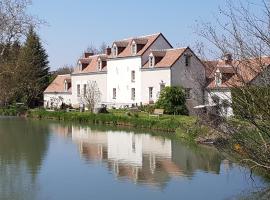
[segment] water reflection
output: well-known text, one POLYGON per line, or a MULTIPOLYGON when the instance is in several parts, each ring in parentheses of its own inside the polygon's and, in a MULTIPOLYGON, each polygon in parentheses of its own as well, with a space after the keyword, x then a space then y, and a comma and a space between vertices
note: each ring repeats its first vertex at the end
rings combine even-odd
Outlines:
POLYGON ((101 161, 107 164, 108 169, 116 175, 120 179, 129 179, 136 183, 140 183, 158 186, 164 186, 172 177, 183 177, 192 178, 195 172, 199 170, 216 174, 220 173, 220 167, 222 159, 219 153, 211 148, 212 149, 207 148, 183 145, 178 141, 167 139, 162 137, 152 136, 148 134, 136 134, 132 132, 118 131, 101 131, 93 129, 89 127, 77 126, 67 127, 63 128, 56 125, 54 128, 57 133, 64 136, 71 136, 73 141, 77 144, 81 155, 84 159, 93 162, 101 161))
MULTIPOLYGON (((144 134, 140 134, 129 131, 122 131, 118 129, 107 129, 103 127, 91 127, 40 121, 31 121, 13 118, 14 119, 0 119, 0 199, 43 199, 142 199, 181 199, 221 199, 233 197, 242 191, 254 191, 251 181, 244 178, 242 168, 225 160, 220 155, 215 149, 202 147, 191 146, 178 141, 144 134), (150 185, 155 187, 145 187, 150 185)), ((257 175, 255 179, 259 186, 266 185, 257 175)))
POLYGON ((49 131, 48 126, 40 123, 41 122, 29 122, 26 120, 19 120, 15 118, 2 118, 0 121, 0 189, 1 199, 22 199, 22 195, 26 199, 33 199, 35 195, 36 178, 41 166, 48 147, 49 131))

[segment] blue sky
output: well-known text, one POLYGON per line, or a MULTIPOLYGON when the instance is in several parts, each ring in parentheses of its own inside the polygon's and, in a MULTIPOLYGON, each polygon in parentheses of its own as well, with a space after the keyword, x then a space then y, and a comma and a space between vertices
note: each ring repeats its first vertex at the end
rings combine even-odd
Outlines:
POLYGON ((74 65, 84 49, 92 43, 99 46, 103 41, 110 45, 112 41, 133 36, 137 36, 159 32, 163 33, 173 46, 192 46, 198 37, 194 32, 194 27, 196 24, 196 20, 213 21, 213 15, 218 13, 218 7, 224 5, 224 0, 129 0, 37 0, 33 0, 33 4, 30 9, 31 13, 46 21, 49 24, 41 27, 38 31, 40 35, 49 56, 50 66, 52 71, 66 64, 70 64, 74 65))

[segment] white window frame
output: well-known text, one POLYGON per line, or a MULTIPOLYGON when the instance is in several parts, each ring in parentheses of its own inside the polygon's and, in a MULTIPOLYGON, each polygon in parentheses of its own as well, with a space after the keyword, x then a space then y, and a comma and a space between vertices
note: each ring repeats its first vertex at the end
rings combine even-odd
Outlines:
POLYGON ((80 71, 82 71, 82 64, 80 60, 78 63, 79 72, 80 71))
POLYGON ((135 88, 131 88, 131 100, 135 100, 136 96, 136 89, 135 88))
POLYGON ((81 93, 81 91, 80 84, 77 84, 77 97, 80 97, 81 93))
POLYGON ((149 67, 153 68, 155 64, 155 60, 154 56, 149 56, 149 67))
POLYGON ((116 44, 114 44, 112 49, 113 53, 113 56, 116 57, 118 56, 118 48, 116 44))
POLYGON ((136 73, 135 70, 132 70, 131 73, 131 82, 135 82, 136 75, 134 74, 136 73))
POLYGON ((136 55, 137 53, 137 47, 136 43, 133 42, 131 46, 131 53, 132 55, 136 55))
POLYGON ((153 100, 153 90, 154 88, 153 87, 149 87, 148 89, 149 99, 150 101, 153 100))
POLYGON ((64 86, 64 91, 67 92, 68 90, 68 84, 66 80, 65 79, 64 86))
POLYGON ((116 88, 113 88, 113 93, 112 98, 115 99, 116 99, 117 95, 117 91, 116 88))

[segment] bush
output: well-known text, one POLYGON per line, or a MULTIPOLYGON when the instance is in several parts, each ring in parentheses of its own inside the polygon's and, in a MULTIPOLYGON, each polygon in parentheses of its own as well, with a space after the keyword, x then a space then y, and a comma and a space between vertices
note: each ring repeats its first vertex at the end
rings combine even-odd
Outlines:
POLYGON ((155 108, 155 105, 143 105, 138 108, 141 110, 141 111, 149 113, 153 113, 155 108))
POLYGON ((168 114, 187 115, 188 113, 188 111, 186 105, 185 106, 186 101, 184 89, 180 87, 173 86, 171 87, 167 87, 162 90, 159 98, 155 105, 156 108, 159 108, 164 109, 165 113, 168 114))

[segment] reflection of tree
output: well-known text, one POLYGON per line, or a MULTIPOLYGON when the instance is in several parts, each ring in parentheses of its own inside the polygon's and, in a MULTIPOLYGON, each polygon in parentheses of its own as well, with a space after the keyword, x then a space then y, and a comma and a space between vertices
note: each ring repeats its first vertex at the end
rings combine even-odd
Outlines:
POLYGON ((214 149, 205 147, 195 146, 190 146, 184 145, 177 141, 172 141, 172 158, 173 162, 180 166, 183 173, 189 176, 192 176, 195 171, 198 170, 219 174, 220 170, 220 167, 222 159, 221 155, 214 149))
POLYGON ((30 191, 35 191, 35 178, 38 173, 44 157, 47 151, 49 135, 48 134, 48 128, 45 124, 38 121, 33 121, 10 119, 1 119, 0 124, 0 190, 0 194, 1 198, 14 199, 33 199, 32 195, 30 191))

